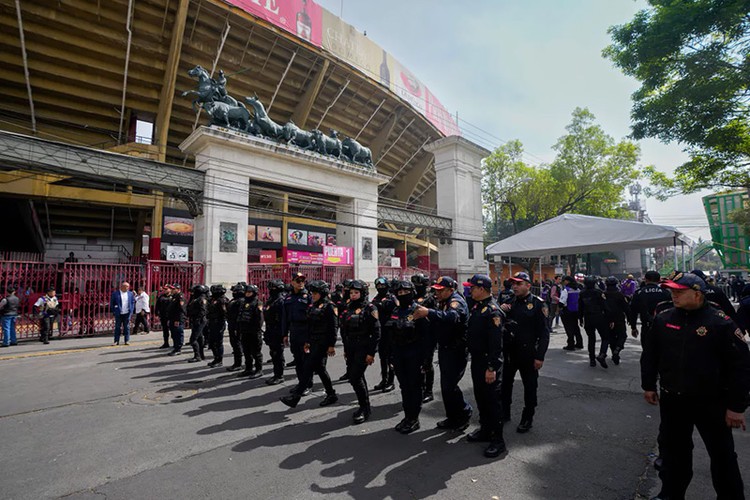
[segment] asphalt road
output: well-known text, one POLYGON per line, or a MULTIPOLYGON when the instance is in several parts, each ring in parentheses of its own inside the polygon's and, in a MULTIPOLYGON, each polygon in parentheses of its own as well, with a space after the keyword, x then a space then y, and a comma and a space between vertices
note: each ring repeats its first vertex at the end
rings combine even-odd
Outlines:
MULTIPOLYGON (((642 401, 637 362, 640 352, 638 342, 630 339, 621 366, 589 368, 584 352, 562 352, 563 336, 558 328, 541 374, 538 412, 532 432, 523 436, 515 432, 522 404, 512 406, 513 421, 505 430, 509 453, 497 461, 483 458, 481 445, 466 442, 464 434, 441 432, 434 425, 444 416, 440 396, 423 408, 421 430, 405 437, 391 429, 402 419, 399 392, 372 394, 373 418, 362 426, 349 425, 357 403, 349 383, 337 383, 340 403, 324 408, 317 407, 324 394, 318 380, 314 392, 292 411, 277 400, 291 388, 292 369, 287 370, 287 384, 269 388, 260 380, 239 379, 221 369, 186 363, 188 355, 172 359, 159 350, 160 334, 138 335, 129 346, 112 347, 109 338, 59 340, 46 346, 33 342, 0 351, 0 444, 1 498, 215 499, 226 498, 329 498, 572 499, 618 499, 649 498, 659 491, 651 461, 655 449, 659 410, 642 401)), ((688 494, 691 499, 714 498, 705 449, 696 433, 695 474, 688 494)), ((735 436, 741 468, 750 482, 750 434, 737 431, 735 436)), ((340 348, 328 368, 334 380, 345 371, 340 348)), ((379 370, 372 366, 366 375, 371 386, 379 381, 379 370)), ((466 397, 473 399, 468 375, 462 383, 466 397)), ((516 401, 521 399, 520 379, 516 386, 516 401)))

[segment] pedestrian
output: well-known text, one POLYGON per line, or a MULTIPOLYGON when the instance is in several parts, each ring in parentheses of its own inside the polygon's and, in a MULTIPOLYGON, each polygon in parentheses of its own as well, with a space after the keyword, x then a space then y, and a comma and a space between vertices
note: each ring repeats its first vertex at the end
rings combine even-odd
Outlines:
POLYGON ((457 291, 458 283, 450 277, 442 276, 433 286, 436 302, 433 308, 418 306, 414 312, 414 319, 428 318, 434 331, 438 346, 438 363, 440 371, 441 392, 447 418, 436 423, 438 428, 447 430, 462 431, 468 427, 472 413, 472 406, 464 399, 459 383, 465 372, 468 360, 467 329, 469 312, 465 300, 457 291))
POLYGON ((349 295, 350 300, 346 310, 342 316, 341 328, 347 339, 345 350, 345 356, 350 382, 356 395, 359 407, 352 417, 353 424, 360 424, 368 420, 371 414, 371 408, 368 389, 365 374, 367 367, 373 364, 381 335, 380 311, 376 305, 367 301, 368 286, 363 280, 352 280, 349 295))
POLYGON ((744 488, 734 448, 732 429, 746 427, 745 415, 750 387, 750 354, 742 333, 728 316, 711 305, 706 299, 706 282, 693 274, 679 273, 670 280, 665 281, 662 286, 671 290, 674 306, 656 315, 650 335, 645 336, 641 361, 641 374, 645 400, 652 405, 660 405, 661 420, 658 441, 662 464, 659 474, 663 486, 657 499, 683 499, 692 477, 693 428, 697 427, 709 454, 711 475, 717 498, 744 499, 744 488), (657 382, 661 390, 657 394, 657 382))
POLYGON ((155 308, 155 315, 159 318, 162 329, 163 337, 163 343, 159 348, 161 349, 170 348, 169 341, 170 336, 169 323, 167 318, 168 314, 169 305, 171 302, 170 293, 171 295, 171 287, 168 283, 161 286, 161 292, 156 301, 155 308))
POLYGON ((556 275, 553 282, 550 284, 549 299, 549 315, 548 320, 550 332, 554 326, 559 326, 560 321, 559 312, 560 304, 559 304, 561 292, 562 292, 560 281, 561 281, 561 275, 556 275))
POLYGON ((380 361, 381 373, 381 381, 372 388, 375 390, 379 390, 383 392, 389 392, 395 389, 394 382, 395 374, 392 363, 391 356, 391 341, 390 336, 384 326, 390 317, 392 312, 396 305, 394 295, 390 293, 388 280, 384 277, 378 277, 374 283, 377 293, 372 302, 377 308, 380 327, 380 338, 377 350, 380 361))
POLYGON ((208 319, 208 345, 212 352, 213 356, 213 360, 208 363, 208 367, 220 367, 223 363, 223 356, 224 352, 223 337, 226 326, 228 300, 225 295, 226 289, 222 284, 215 284, 210 287, 211 296, 209 300, 207 319, 208 319))
MULTIPOLYGON (((620 285, 620 291, 626 300, 630 303, 637 289, 637 284, 632 274, 628 274, 626 278, 620 285)), ((606 280, 605 283, 606 286, 606 280)))
POLYGON ((40 317, 40 341, 48 345, 52 334, 54 322, 60 313, 60 307, 58 299, 56 297, 56 289, 51 286, 47 288, 46 294, 39 298, 34 305, 36 311, 40 317))
MULTIPOLYGON (((423 318, 415 320, 424 324, 424 330, 426 334, 424 337, 424 361, 422 369, 423 376, 422 387, 422 404, 428 403, 434 400, 434 396, 433 392, 435 375, 434 364, 434 356, 437 345, 437 338, 435 333, 432 329, 427 327, 427 320, 423 318)), ((415 303, 420 306, 430 309, 435 307, 436 302, 434 296, 429 289, 430 281, 428 277, 422 273, 417 273, 411 277, 411 281, 414 286, 415 294, 415 303)))
POLYGON ((9 286, 6 291, 6 296, 0 302, 0 320, 3 334, 2 347, 17 346, 16 325, 20 301, 13 286, 9 286))
POLYGON ((571 351, 583 348, 583 341, 578 318, 580 290, 578 284, 574 278, 570 276, 563 276, 562 281, 563 286, 559 301, 559 315, 563 325, 567 338, 567 343, 563 350, 571 351))
POLYGON ((424 321, 415 321, 413 314, 417 306, 414 286, 411 281, 399 281, 394 288, 396 294, 397 304, 386 324, 391 336, 392 346, 392 356, 395 373, 400 385, 404 418, 396 425, 395 430, 403 434, 408 434, 420 429, 419 415, 421 411, 423 377, 422 368, 424 364, 424 349, 428 323, 424 321))
MULTIPOLYGON (((309 294, 305 287, 306 277, 303 273, 297 272, 292 279, 292 290, 284 299, 282 322, 282 335, 284 339, 284 345, 289 347, 295 362, 294 367, 297 380, 301 381, 303 377, 302 371, 306 354, 304 345, 309 343, 309 336, 307 320, 307 311, 311 301, 309 294)), ((312 377, 310 377, 310 387, 305 387, 300 396, 310 395, 312 384, 312 377)))
POLYGON ((191 333, 189 340, 190 346, 192 347, 194 356, 187 362, 192 363, 201 361, 205 359, 204 346, 205 345, 204 332, 207 326, 208 302, 207 296, 209 289, 204 285, 198 284, 192 286, 190 298, 187 305, 186 312, 190 323, 191 333))
POLYGON ((147 335, 150 331, 148 319, 150 313, 149 296, 141 283, 137 288, 137 295, 135 301, 135 319, 133 327, 133 334, 136 335, 138 330, 139 325, 143 324, 143 330, 147 335))
POLYGON ((130 331, 130 319, 135 309, 135 295, 130 291, 128 282, 123 281, 119 289, 112 292, 109 305, 115 321, 114 334, 114 344, 119 346, 121 333, 124 335, 124 341, 125 345, 129 345, 130 331))
POLYGON ((186 311, 186 302, 181 292, 181 286, 178 284, 174 284, 170 295, 171 301, 169 305, 168 314, 167 318, 169 323, 171 337, 173 342, 173 350, 168 353, 169 357, 181 354, 181 350, 184 342, 184 328, 187 314, 186 311))
POLYGON ((587 275, 584 279, 584 289, 579 296, 579 324, 584 327, 587 337, 590 366, 595 368, 597 361, 604 369, 609 368, 606 360, 609 343, 609 334, 610 330, 609 317, 605 294, 597 287, 596 278, 587 275), (598 356, 596 352, 596 336, 598 331, 600 339, 600 347, 598 356))
POLYGON ((284 294, 284 284, 282 280, 278 279, 269 280, 268 285, 269 296, 264 305, 264 316, 265 324, 264 341, 268 347, 273 367, 273 377, 266 380, 266 385, 278 385, 284 381, 284 344, 281 326, 283 310, 284 294))
POLYGON ((521 419, 516 429, 518 433, 526 433, 532 428, 537 404, 538 375, 543 366, 550 339, 547 319, 549 312, 543 301, 531 293, 531 280, 526 272, 518 272, 511 278, 514 297, 510 302, 500 305, 508 320, 503 341, 504 363, 501 388, 503 421, 510 421, 510 412, 512 400, 512 393, 516 372, 520 373, 524 389, 524 406, 521 419))
POLYGON ((230 372, 237 371, 242 368, 243 354, 241 334, 238 329, 238 318, 240 313, 240 309, 244 306, 245 300, 245 282, 239 282, 231 287, 232 297, 227 306, 227 320, 229 341, 232 348, 233 362, 231 366, 225 369, 230 372))
POLYGON ((262 347, 263 308, 258 298, 258 286, 248 283, 244 288, 244 298, 240 305, 237 320, 237 328, 240 338, 245 359, 245 370, 237 376, 246 378, 255 379, 263 375, 262 366, 263 362, 262 347))
POLYGON ((320 403, 321 408, 338 402, 338 398, 326 368, 327 358, 335 355, 335 348, 338 317, 338 312, 328 296, 329 292, 328 284, 321 280, 312 280, 306 287, 311 296, 306 309, 306 324, 308 331, 302 340, 295 332, 296 342, 303 341, 302 350, 305 356, 298 358, 299 374, 298 383, 288 396, 279 399, 286 405, 294 408, 312 385, 313 374, 317 374, 325 389, 326 395, 320 403))
POLYGON ((638 337, 637 321, 640 320, 641 326, 641 342, 643 343, 646 336, 653 322, 659 303, 671 303, 671 297, 669 293, 660 286, 661 274, 654 270, 649 270, 644 275, 644 285, 636 291, 630 305, 630 313, 628 319, 631 329, 631 334, 634 338, 638 337))
POLYGON ((616 277, 610 276, 605 281, 606 288, 605 295, 607 310, 609 316, 607 322, 610 328, 609 333, 610 342, 609 346, 612 353, 612 360, 616 366, 620 364, 620 353, 624 348, 627 337, 627 331, 626 320, 630 313, 629 302, 622 292, 618 289, 618 281, 616 277))
POLYGON ((503 401, 501 395, 501 375, 503 367, 503 332, 504 314, 492 295, 491 282, 489 276, 477 274, 463 285, 470 285, 473 304, 467 327, 467 341, 471 359, 471 372, 474 394, 479 414, 479 427, 467 436, 468 442, 489 442, 484 451, 485 457, 494 458, 507 451, 503 436, 503 401))

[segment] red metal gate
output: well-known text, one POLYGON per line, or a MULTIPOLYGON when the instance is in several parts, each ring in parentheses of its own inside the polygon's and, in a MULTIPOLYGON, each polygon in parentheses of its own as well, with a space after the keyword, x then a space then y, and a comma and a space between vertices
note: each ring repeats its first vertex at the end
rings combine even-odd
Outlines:
POLYGON ((47 289, 51 286, 57 287, 59 292, 58 280, 59 276, 57 264, 27 261, 0 261, 0 294, 4 295, 8 287, 14 287, 20 300, 18 317, 16 327, 18 339, 33 337, 39 334, 39 321, 34 311, 33 306, 38 299, 46 293, 47 289))
POLYGON ((149 294, 151 311, 150 322, 152 329, 156 329, 161 328, 160 319, 154 312, 154 307, 162 286, 166 284, 174 285, 179 283, 184 297, 188 300, 192 286, 198 284, 203 284, 204 270, 203 264, 199 262, 147 261, 146 287, 145 291, 149 294))

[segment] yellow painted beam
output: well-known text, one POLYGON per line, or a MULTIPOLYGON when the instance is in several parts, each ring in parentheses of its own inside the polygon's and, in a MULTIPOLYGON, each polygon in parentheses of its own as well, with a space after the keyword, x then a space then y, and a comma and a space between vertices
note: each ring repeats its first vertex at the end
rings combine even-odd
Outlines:
POLYGON ((380 230, 378 233, 378 237, 391 240, 395 240, 403 243, 404 241, 412 245, 420 247, 428 248, 432 251, 438 252, 438 247, 428 241, 422 240, 411 236, 393 232, 380 230))

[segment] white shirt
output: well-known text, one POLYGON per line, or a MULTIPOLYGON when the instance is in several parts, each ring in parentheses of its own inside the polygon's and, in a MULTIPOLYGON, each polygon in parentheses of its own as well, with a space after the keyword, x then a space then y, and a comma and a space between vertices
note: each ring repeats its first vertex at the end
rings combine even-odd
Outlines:
POLYGON ((149 298, 148 294, 143 290, 136 298, 135 305, 135 310, 136 314, 143 312, 150 313, 149 298))
POLYGON ((561 293, 559 299, 559 304, 562 304, 563 306, 567 306, 568 296, 568 291, 566 288, 562 288, 561 293))
POLYGON ((121 315, 130 313, 129 312, 129 295, 127 291, 125 292, 120 291, 121 299, 121 306, 120 313, 121 315))

